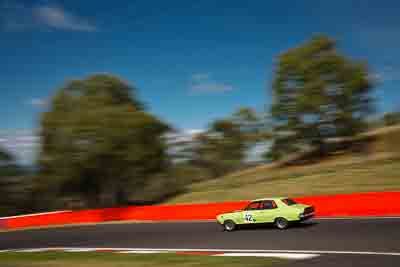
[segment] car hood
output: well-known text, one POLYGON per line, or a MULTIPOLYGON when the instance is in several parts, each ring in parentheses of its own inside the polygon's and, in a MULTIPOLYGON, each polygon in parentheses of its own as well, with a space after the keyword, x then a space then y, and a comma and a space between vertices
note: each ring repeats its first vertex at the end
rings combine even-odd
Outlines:
POLYGON ((242 210, 233 210, 235 211, 231 211, 223 213, 217 215, 217 217, 229 215, 240 212, 244 211, 242 210))
POLYGON ((230 211, 219 215, 224 215, 231 214, 239 212, 242 212, 244 210, 233 210, 235 211, 230 211))

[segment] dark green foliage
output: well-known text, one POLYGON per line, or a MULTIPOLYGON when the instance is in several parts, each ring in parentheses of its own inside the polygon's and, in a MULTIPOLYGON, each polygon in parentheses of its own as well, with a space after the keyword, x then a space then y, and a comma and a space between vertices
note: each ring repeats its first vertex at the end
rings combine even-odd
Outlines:
MULTIPOLYGON (((193 172, 195 169, 202 170, 200 177, 207 177, 211 178, 220 176, 230 171, 241 169, 248 167, 246 160, 247 153, 251 147, 270 139, 271 134, 264 119, 254 110, 246 107, 242 107, 235 112, 230 116, 226 118, 213 121, 209 126, 208 130, 196 136, 194 141, 191 146, 187 146, 185 152, 189 158, 188 165, 194 167, 193 172)), ((196 172, 195 176, 200 173, 196 172)))
POLYGON ((279 56, 272 88, 273 101, 271 111, 275 124, 275 141, 270 154, 272 158, 277 159, 291 152, 310 146, 317 146, 323 149, 325 138, 352 136, 364 130, 366 126, 365 119, 373 110, 371 93, 372 87, 366 65, 360 62, 354 61, 338 53, 333 40, 324 36, 318 36, 298 47, 291 49, 279 56))
POLYGON ((11 154, 4 150, 0 150, 0 216, 4 216, 13 215, 23 212, 30 211, 30 194, 33 186, 32 177, 29 172, 20 166, 15 162, 15 158, 11 154))
POLYGON ((253 123, 257 123, 261 120, 260 119, 256 111, 251 108, 245 107, 240 107, 233 115, 233 120, 240 125, 244 125, 243 126, 252 124, 253 123))
POLYGON ((391 113, 386 113, 383 118, 385 127, 386 126, 391 126, 395 125, 400 124, 400 112, 389 112, 391 113))
POLYGON ((193 149, 193 157, 191 162, 197 166, 201 166, 209 170, 212 174, 212 176, 217 177, 238 166, 242 161, 245 155, 246 146, 244 137, 240 130, 240 126, 228 119, 214 121, 211 125, 208 131, 197 136, 195 141, 196 143, 193 149))
POLYGON ((14 161, 14 157, 9 153, 6 151, 2 149, 0 149, 0 165, 6 164, 10 162, 14 161))
POLYGON ((168 130, 168 126, 149 113, 145 112, 143 106, 134 96, 134 88, 114 76, 106 75, 95 75, 83 80, 77 80, 70 82, 54 96, 50 110, 42 115, 41 122, 41 128, 42 146, 38 163, 40 167, 41 186, 46 188, 47 192, 52 192, 50 197, 56 197, 60 194, 77 194, 83 197, 90 206, 108 206, 125 203, 132 192, 143 190, 147 177, 163 171, 166 166, 166 146, 162 135, 168 130))

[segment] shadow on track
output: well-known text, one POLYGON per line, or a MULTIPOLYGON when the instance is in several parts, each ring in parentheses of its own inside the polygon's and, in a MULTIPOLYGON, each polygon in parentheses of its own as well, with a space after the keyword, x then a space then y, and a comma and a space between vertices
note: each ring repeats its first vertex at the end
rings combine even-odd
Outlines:
MULTIPOLYGON (((265 224, 254 224, 242 225, 238 225, 236 231, 261 231, 259 230, 267 231, 271 231, 271 230, 275 231, 279 231, 274 225, 273 223, 269 223, 265 224)), ((320 223, 313 221, 308 221, 310 222, 291 223, 288 229, 285 229, 289 231, 291 230, 289 229, 296 228, 296 229, 307 228, 312 227, 317 225, 320 223)), ((221 231, 224 231, 223 227, 220 227, 221 231)))

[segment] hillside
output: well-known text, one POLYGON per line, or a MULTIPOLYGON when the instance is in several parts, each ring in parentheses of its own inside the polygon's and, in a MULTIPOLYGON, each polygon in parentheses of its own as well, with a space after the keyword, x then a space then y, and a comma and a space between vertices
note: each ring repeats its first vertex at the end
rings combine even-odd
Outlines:
POLYGON ((219 201, 252 199, 262 197, 280 195, 299 196, 376 191, 400 191, 400 127, 387 127, 363 134, 354 139, 359 143, 364 143, 365 147, 360 151, 354 152, 350 150, 338 151, 327 157, 311 164, 292 165, 274 164, 263 165, 243 171, 234 173, 212 180, 193 184, 188 186, 186 192, 170 199, 168 203, 212 202, 219 201))

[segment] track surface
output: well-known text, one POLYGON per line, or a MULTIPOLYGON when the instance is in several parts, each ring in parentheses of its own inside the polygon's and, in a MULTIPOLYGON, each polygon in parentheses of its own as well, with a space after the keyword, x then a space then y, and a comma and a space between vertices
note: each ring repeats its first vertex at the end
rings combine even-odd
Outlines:
MULTIPOLYGON (((34 248, 45 247, 106 247, 129 248, 173 248, 196 249, 250 249, 293 250, 345 251, 395 252, 400 254, 400 219, 362 219, 358 220, 319 220, 294 227, 282 232, 272 228, 245 229, 231 233, 223 232, 219 226, 211 222, 185 223, 150 223, 128 224, 110 224, 90 226, 80 226, 60 228, 31 230, 0 233, 0 249, 34 248)), ((352 255, 324 255, 318 258, 301 262, 295 262, 296 266, 400 266, 400 256, 352 255)))

